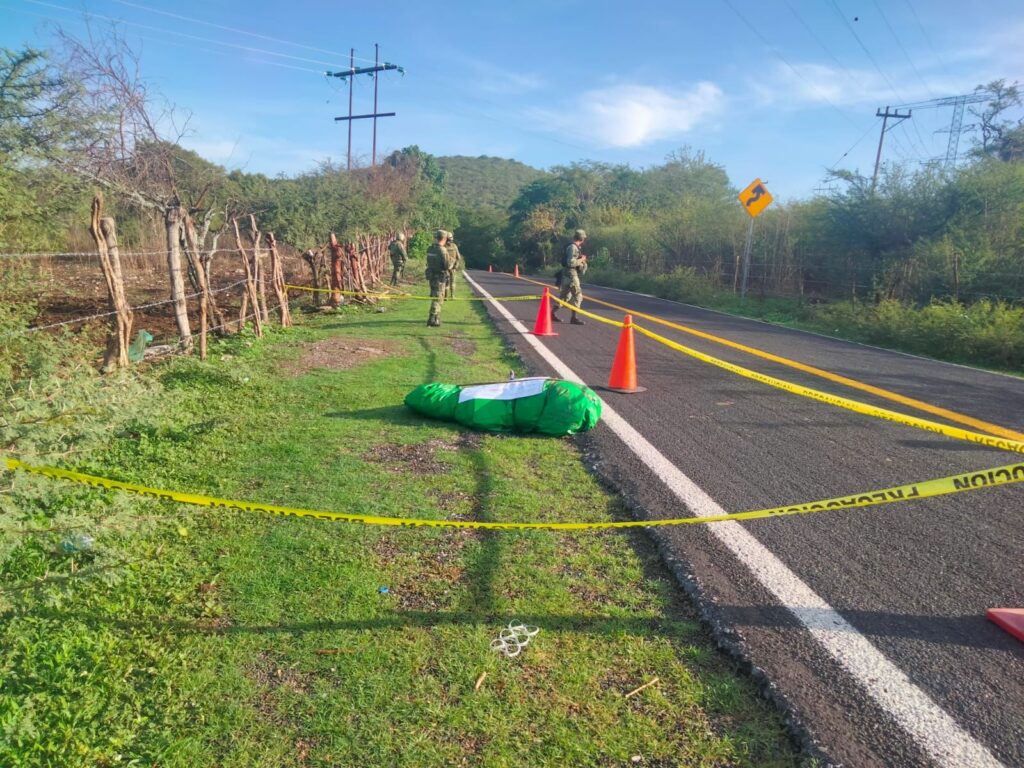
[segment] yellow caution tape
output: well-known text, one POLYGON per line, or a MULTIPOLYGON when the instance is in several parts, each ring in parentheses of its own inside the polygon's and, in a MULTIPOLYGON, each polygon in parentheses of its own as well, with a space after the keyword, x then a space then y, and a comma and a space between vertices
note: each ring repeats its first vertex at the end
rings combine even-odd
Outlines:
POLYGON ((664 345, 700 360, 748 379, 831 405, 874 417, 1000 450, 1024 453, 1024 443, 999 437, 973 432, 885 409, 809 388, 748 369, 697 351, 659 335, 641 326, 634 324, 636 331, 664 345))
POLYGON ((599 322, 621 328, 625 325, 623 322, 613 320, 587 311, 552 295, 549 296, 551 300, 569 309, 599 322))
MULTIPOLYGON (((285 284, 286 289, 323 293, 340 294, 338 295, 388 300, 417 300, 432 301, 436 297, 403 293, 376 293, 325 288, 317 288, 285 284)), ((502 297, 495 300, 502 301, 516 301, 539 300, 540 295, 523 295, 521 296, 502 297)), ((485 301, 484 297, 455 297, 442 299, 446 302, 453 301, 485 301)))
POLYGON ((1013 464, 921 482, 805 503, 724 515, 654 520, 579 523, 466 521, 389 517, 322 511, 263 504, 153 488, 53 467, 31 465, 13 458, 5 458, 7 469, 24 471, 100 488, 124 491, 147 497, 201 506, 252 512, 259 512, 288 517, 306 517, 330 521, 363 523, 368 525, 513 530, 536 529, 573 531, 656 527, 731 521, 743 521, 865 507, 946 495, 1011 484, 1024 481, 1024 463, 1013 464))

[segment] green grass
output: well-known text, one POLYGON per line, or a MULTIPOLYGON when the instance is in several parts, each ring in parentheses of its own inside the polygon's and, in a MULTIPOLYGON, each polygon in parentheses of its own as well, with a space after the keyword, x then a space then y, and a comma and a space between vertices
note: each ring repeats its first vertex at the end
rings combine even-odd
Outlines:
MULTIPOLYGON (((776 713, 717 650, 644 533, 489 532, 368 527, 188 507, 19 476, 5 476, 8 532, 0 574, 0 764, 7 766, 540 766, 640 764, 666 766, 790 766, 801 762, 776 713), (492 638, 512 619, 538 625, 542 630, 518 659, 499 657, 488 648, 492 638), (93 549, 64 555, 58 546, 72 523, 96 538, 93 549), (661 682, 628 700, 622 694, 656 676, 661 682)), ((119 479, 271 503, 397 516, 498 520, 611 520, 627 513, 585 470, 573 441, 478 434, 416 417, 400 404, 410 388, 430 380, 462 382, 503 379, 518 363, 496 336, 479 306, 460 302, 445 305, 442 329, 425 328, 426 302, 390 305, 383 313, 359 308, 299 317, 300 328, 216 344, 210 362, 181 358, 122 378, 81 382, 80 387, 113 388, 103 422, 110 428, 74 442, 66 464, 119 479), (328 338, 352 346, 387 345, 392 353, 345 370, 295 370, 312 342, 328 338)), ((33 439, 35 419, 17 432, 22 444, 52 459, 59 439, 33 439)))

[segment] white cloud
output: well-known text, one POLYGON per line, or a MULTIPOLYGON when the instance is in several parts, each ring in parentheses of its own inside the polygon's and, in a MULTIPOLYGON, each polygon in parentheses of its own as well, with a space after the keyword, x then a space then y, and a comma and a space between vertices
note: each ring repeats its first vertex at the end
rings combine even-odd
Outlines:
POLYGON ((535 110, 533 115, 541 125, 605 147, 621 148, 642 146, 659 140, 677 137, 690 131, 697 125, 720 110, 724 97, 720 88, 712 82, 701 82, 688 91, 677 91, 638 84, 620 84, 584 92, 571 107, 562 112, 543 111, 535 110))

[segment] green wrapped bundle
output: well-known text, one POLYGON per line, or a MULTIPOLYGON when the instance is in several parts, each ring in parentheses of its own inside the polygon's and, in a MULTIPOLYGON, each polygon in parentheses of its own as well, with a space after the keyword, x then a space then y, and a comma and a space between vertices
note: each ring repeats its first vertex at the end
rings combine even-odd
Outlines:
POLYGON ((592 429, 600 418, 602 407, 600 399, 586 386, 563 380, 535 377, 497 383, 463 387, 450 384, 430 383, 419 386, 405 397, 405 404, 417 412, 429 417, 457 422, 473 429, 495 432, 535 432, 547 435, 562 436, 592 429))

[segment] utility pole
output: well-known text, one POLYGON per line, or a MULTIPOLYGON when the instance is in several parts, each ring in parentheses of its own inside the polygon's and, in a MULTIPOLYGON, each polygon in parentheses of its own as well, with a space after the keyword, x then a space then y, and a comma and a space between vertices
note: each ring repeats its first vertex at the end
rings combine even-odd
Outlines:
POLYGON ((404 69, 400 66, 388 62, 380 63, 379 56, 379 45, 375 44, 375 63, 373 67, 367 67, 355 68, 354 47, 350 51, 350 69, 337 72, 325 72, 327 76, 340 78, 349 82, 349 97, 348 116, 334 117, 334 121, 348 121, 348 131, 347 169, 351 171, 352 163, 352 121, 362 119, 373 118, 373 166, 376 162, 377 124, 377 118, 395 116, 396 112, 378 113, 378 74, 383 71, 396 70, 404 75, 404 69), (374 80, 374 108, 371 114, 353 115, 353 92, 355 75, 371 74, 374 80))
POLYGON ((910 119, 912 115, 912 111, 908 109, 905 114, 901 114, 898 108, 894 111, 890 112, 890 107, 886 106, 884 112, 880 109, 876 110, 876 117, 883 117, 883 121, 872 179, 872 192, 875 188, 880 166, 884 138, 887 131, 904 120, 910 119), (887 127, 889 118, 896 120, 891 127, 887 127))
MULTIPOLYGON (((348 124, 348 136, 347 159, 347 170, 351 171, 352 139, 352 130, 353 124, 352 119, 353 97, 354 77, 350 77, 349 79, 348 124)), ((354 71, 354 47, 350 51, 350 70, 354 71)))
MULTIPOLYGON (((374 87, 373 128, 372 151, 372 161, 371 166, 375 168, 376 160, 377 131, 378 91, 378 77, 379 73, 376 69, 373 73, 374 87)), ((375 44, 375 69, 379 64, 379 44, 375 44)), ((348 124, 351 126, 351 122, 348 124)))

